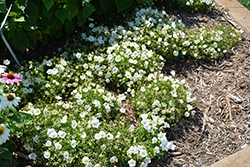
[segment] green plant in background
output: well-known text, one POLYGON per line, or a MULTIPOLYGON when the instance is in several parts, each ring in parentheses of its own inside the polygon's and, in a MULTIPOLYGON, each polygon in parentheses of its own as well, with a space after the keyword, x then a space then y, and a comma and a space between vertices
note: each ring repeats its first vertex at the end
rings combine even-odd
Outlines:
POLYGON ((250 11, 250 1, 248 0, 238 0, 238 2, 239 2, 244 6, 250 11))
MULTIPOLYGON (((49 37, 54 36, 58 38, 62 36, 64 31, 68 34, 71 34, 75 29, 75 27, 83 27, 85 22, 93 16, 94 17, 100 15, 109 10, 113 9, 117 12, 119 12, 133 8, 137 4, 152 5, 152 0, 59 0, 55 1, 51 0, 19 0, 12 2, 14 3, 7 22, 4 27, 4 32, 12 45, 17 49, 23 51, 27 48, 35 47, 38 41, 45 43, 47 42, 49 37)), ((8 3, 4 0, 0 0, 0 19, 3 18, 7 11, 8 3)))

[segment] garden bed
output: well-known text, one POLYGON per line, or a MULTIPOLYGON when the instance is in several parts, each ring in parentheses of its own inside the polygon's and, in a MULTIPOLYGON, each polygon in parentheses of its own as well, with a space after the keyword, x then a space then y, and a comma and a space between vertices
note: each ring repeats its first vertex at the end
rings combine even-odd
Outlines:
MULTIPOLYGON (((197 98, 197 102, 199 107, 195 116, 181 119, 175 126, 167 130, 167 138, 171 141, 173 140, 177 150, 165 153, 164 157, 158 160, 154 159, 149 166, 205 166, 210 165, 219 160, 229 155, 234 153, 247 146, 250 140, 249 130, 250 118, 250 87, 249 83, 250 75, 249 69, 250 65, 250 34, 244 33, 242 37, 242 41, 228 51, 223 58, 210 63, 198 60, 184 60, 180 59, 172 64, 166 63, 164 67, 163 73, 169 75, 171 70, 175 70, 176 76, 187 81, 194 94, 197 98)), ((221 23, 225 25, 232 25, 228 20, 234 21, 224 15, 224 11, 215 7, 211 10, 203 13, 190 12, 179 10, 166 9, 166 13, 183 21, 186 26, 191 27, 201 27, 205 24, 212 27, 215 23, 221 23)), ((25 60, 36 60, 37 55, 44 55, 45 48, 39 47, 37 49, 28 53, 17 55, 20 61, 25 60)), ((27 153, 20 147, 19 153, 17 154, 20 167, 23 167, 29 164, 32 166, 32 162, 25 159, 27 153), (21 151, 25 154, 20 154, 21 151)), ((46 46, 46 48, 51 48, 51 51, 55 52, 59 46, 55 42, 46 46)), ((0 59, 3 60, 11 57, 6 51, 0 59)), ((46 52, 48 54, 53 57, 53 54, 46 52)))

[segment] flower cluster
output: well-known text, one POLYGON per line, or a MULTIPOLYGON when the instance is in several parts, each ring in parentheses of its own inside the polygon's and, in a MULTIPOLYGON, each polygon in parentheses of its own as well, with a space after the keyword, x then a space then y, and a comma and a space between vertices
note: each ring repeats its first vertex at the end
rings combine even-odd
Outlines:
MULTIPOLYGON (((230 28, 226 29, 219 27, 212 29, 203 28, 196 30, 187 30, 180 20, 173 19, 163 11, 149 8, 145 9, 137 9, 133 19, 127 20, 127 26, 117 26, 110 28, 103 26, 95 27, 94 23, 89 24, 89 28, 86 32, 81 34, 80 40, 76 39, 74 43, 66 45, 65 50, 59 49, 60 55, 52 59, 46 59, 41 63, 29 62, 21 68, 20 73, 24 83, 18 85, 15 92, 24 100, 22 112, 28 114, 32 117, 30 122, 26 124, 25 128, 18 126, 20 138, 25 141, 24 148, 30 152, 29 158, 37 162, 44 163, 48 166, 114 166, 120 163, 124 163, 130 166, 148 166, 152 158, 163 155, 167 151, 176 149, 174 143, 167 140, 165 130, 178 121, 182 116, 187 117, 195 114, 195 98, 186 82, 175 77, 175 72, 171 70, 171 76, 167 76, 161 72, 165 60, 172 60, 180 57, 193 57, 201 59, 217 58, 239 39, 239 33, 230 28), (233 41, 229 42, 224 40, 227 35, 233 41), (127 106, 131 106, 132 112, 128 113, 127 106), (134 122, 129 121, 130 116, 135 118, 134 122)), ((13 89, 16 85, 10 85, 8 89, 13 89)))

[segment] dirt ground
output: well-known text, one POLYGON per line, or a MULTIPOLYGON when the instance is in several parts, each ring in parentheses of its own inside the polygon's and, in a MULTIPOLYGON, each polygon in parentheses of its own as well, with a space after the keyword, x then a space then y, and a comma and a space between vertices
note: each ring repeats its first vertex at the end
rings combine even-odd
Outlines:
MULTIPOLYGON (((163 72, 167 74, 172 70, 176 70, 176 75, 181 78, 186 80, 196 96, 199 108, 196 115, 192 117, 183 119, 174 127, 167 131, 169 141, 173 140, 177 147, 175 151, 169 152, 161 159, 154 159, 149 167, 197 167, 208 166, 248 146, 250 141, 250 49, 250 34, 244 33, 242 37, 242 41, 228 51, 223 58, 213 62, 206 62, 194 60, 180 60, 172 64, 166 64, 163 72)), ((178 10, 166 9, 167 13, 182 20, 189 27, 200 27, 204 24, 211 26, 216 23, 221 23, 227 26, 234 26, 239 28, 238 26, 225 10, 214 7, 214 9, 206 12, 190 12, 178 10)), ((24 54, 18 52, 17 56, 21 62, 28 59, 31 60, 44 55, 53 55, 52 53, 65 42, 65 38, 58 41, 52 39, 46 46, 38 46, 36 50, 28 52, 24 54)), ((33 166, 30 161, 26 161, 27 156, 19 154, 18 160, 20 163, 19 167, 23 167, 29 164, 33 166)), ((0 62, 7 58, 11 60, 11 55, 5 50, 0 50, 0 62)))

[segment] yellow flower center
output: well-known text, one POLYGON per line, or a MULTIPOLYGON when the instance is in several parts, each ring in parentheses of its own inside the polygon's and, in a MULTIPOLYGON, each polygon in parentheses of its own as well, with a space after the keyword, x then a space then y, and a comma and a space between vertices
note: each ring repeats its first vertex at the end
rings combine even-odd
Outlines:
POLYGON ((4 132, 4 129, 1 125, 0 127, 0 134, 1 136, 4 132))
POLYGON ((9 101, 13 101, 14 99, 14 95, 11 94, 7 95, 8 102, 9 101))
POLYGON ((8 73, 7 78, 10 79, 14 79, 15 77, 13 73, 8 73))

